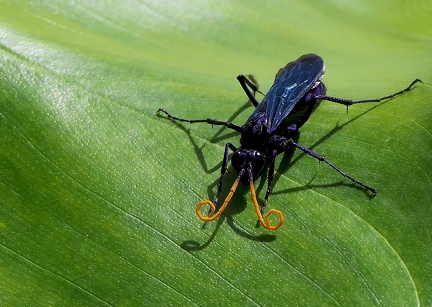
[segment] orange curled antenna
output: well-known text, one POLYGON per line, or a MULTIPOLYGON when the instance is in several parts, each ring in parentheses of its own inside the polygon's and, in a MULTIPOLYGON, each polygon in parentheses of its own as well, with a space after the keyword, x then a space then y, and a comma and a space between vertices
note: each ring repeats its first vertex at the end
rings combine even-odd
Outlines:
MULTIPOLYGON (((260 222, 264 228, 271 230, 275 230, 279 229, 284 222, 284 217, 282 212, 275 209, 271 209, 265 216, 265 220, 261 213, 261 209, 258 203, 254 186, 253 181, 252 170, 249 166, 248 170, 250 190, 251 190, 252 201, 254 205, 256 213, 260 222), (271 214, 277 214, 279 217, 279 221, 276 225, 272 226, 269 218, 271 214)), ((216 213, 216 206, 212 201, 208 200, 204 200, 199 203, 196 209, 196 213, 201 220, 206 222, 214 220, 220 216, 226 208, 232 197, 240 181, 241 177, 244 173, 246 169, 242 169, 239 174, 232 186, 224 202, 218 211, 216 213), (206 204, 210 206, 210 212, 207 217, 202 214, 201 210, 202 206, 206 204)))
POLYGON ((204 200, 200 202, 199 203, 196 209, 196 212, 199 218, 203 221, 212 221, 219 217, 223 212, 226 208, 232 197, 240 181, 241 176, 244 172, 243 170, 238 176, 232 186, 224 202, 218 211, 215 213, 216 209, 215 205, 212 201, 208 200, 204 200), (208 216, 206 218, 201 212, 201 207, 206 204, 210 206, 210 212, 208 216))
POLYGON ((283 214, 280 210, 274 209, 269 210, 267 214, 265 216, 265 221, 261 213, 261 210, 256 197, 256 194, 252 180, 249 181, 253 205, 254 203, 255 210, 259 220, 263 227, 270 230, 277 230, 284 222, 284 218, 283 214), (269 217, 273 213, 277 214, 279 217, 279 221, 275 226, 271 225, 269 217))
POLYGON ((279 210, 273 209, 269 210, 267 214, 265 216, 265 221, 264 219, 261 212, 261 208, 258 203, 254 186, 253 179, 253 175, 252 168, 250 165, 247 170, 249 178, 249 184, 251 192, 252 201, 254 205, 256 213, 260 222, 263 226, 265 228, 271 230, 277 230, 284 222, 284 218, 283 213, 279 210), (269 216, 274 213, 279 216, 279 221, 275 226, 271 225, 269 216))

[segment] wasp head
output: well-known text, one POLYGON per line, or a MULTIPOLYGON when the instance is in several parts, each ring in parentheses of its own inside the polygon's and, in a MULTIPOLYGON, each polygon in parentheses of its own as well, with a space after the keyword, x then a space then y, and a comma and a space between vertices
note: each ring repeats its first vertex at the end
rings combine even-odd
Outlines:
MULTIPOLYGON (((258 178, 262 171, 264 167, 266 160, 264 155, 259 151, 251 149, 243 149, 241 148, 236 151, 232 157, 232 165, 235 170, 239 173, 242 169, 246 169, 251 166, 252 167, 253 181, 258 178)), ((244 172, 241 178, 242 183, 249 184, 249 177, 248 172, 244 172)))

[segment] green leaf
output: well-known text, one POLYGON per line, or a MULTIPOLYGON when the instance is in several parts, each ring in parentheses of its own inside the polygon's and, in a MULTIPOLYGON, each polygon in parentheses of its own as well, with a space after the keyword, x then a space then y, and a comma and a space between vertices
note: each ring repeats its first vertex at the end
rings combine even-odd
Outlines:
MULTIPOLYGON (((206 225, 196 217, 195 208, 200 200, 214 198, 225 142, 239 143, 239 136, 227 130, 203 124, 177 124, 155 114, 159 106, 182 118, 216 118, 242 125, 253 109, 234 77, 240 73, 255 73, 263 93, 269 88, 278 69, 303 54, 313 52, 323 56, 328 70, 324 79, 329 95, 351 99, 380 97, 405 88, 415 78, 432 83, 430 2, 424 1, 364 1, 352 4, 334 0, 311 3, 300 1, 159 1, 123 2, 55 1, 1 1, 0 24, 0 298, 2 305, 261 305, 432 305, 432 269, 432 157, 432 86, 420 84, 404 95, 381 104, 356 105, 350 108, 324 101, 303 128, 297 142, 316 151, 359 180, 380 190, 374 199, 327 166, 297 151, 292 158, 278 157, 276 180, 268 206, 283 211, 286 223, 275 233, 257 225, 247 186, 239 187, 224 216, 206 225)), ((260 202, 265 195, 266 176, 256 182, 260 202)), ((232 170, 225 180, 225 195, 235 176, 232 170)))

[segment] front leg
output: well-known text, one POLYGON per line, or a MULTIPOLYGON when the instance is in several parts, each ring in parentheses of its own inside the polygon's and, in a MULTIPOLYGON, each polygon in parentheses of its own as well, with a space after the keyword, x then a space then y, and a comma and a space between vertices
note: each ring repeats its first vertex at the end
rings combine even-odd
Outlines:
POLYGON ((224 202, 221 206, 218 211, 216 211, 219 199, 220 194, 222 190, 222 186, 224 177, 226 173, 229 157, 229 149, 234 151, 238 151, 236 147, 230 143, 227 143, 225 147, 224 157, 222 161, 221 172, 218 184, 218 189, 217 194, 214 201, 206 200, 199 202, 196 211, 197 214, 200 219, 207 222, 212 221, 221 215, 227 206, 233 195, 239 183, 242 176, 245 172, 245 169, 242 169, 239 173, 224 202), (203 216, 201 212, 202 205, 208 205, 210 208, 207 217, 203 216))
POLYGON ((223 179, 227 170, 229 157, 229 150, 230 148, 233 152, 237 151, 237 149, 233 144, 228 142, 225 147, 224 156, 222 161, 221 172, 218 184, 218 188, 217 192, 214 202, 215 205, 219 204, 218 203, 219 197, 222 190, 223 179))
POLYGON ((267 184, 267 189, 264 200, 263 204, 261 207, 261 214, 264 215, 264 212, 267 205, 268 200, 272 190, 273 180, 274 180, 275 166, 275 160, 277 155, 277 151, 275 150, 273 150, 271 154, 269 165, 269 168, 267 180, 268 186, 267 184))

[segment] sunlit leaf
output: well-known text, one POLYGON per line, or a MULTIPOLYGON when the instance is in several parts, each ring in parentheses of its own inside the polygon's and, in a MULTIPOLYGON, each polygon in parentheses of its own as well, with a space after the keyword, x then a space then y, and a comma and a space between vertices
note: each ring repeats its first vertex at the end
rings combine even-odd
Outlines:
MULTIPOLYGON (((324 101, 303 128, 297 142, 315 150, 359 180, 380 190, 374 199, 323 164, 296 151, 291 159, 278 157, 276 180, 268 206, 283 211, 286 223, 275 233, 257 226, 248 188, 240 187, 224 216, 204 226, 194 212, 199 200, 214 198, 225 142, 238 145, 239 137, 231 131, 208 125, 177 124, 155 114, 160 106, 183 118, 216 118, 242 125, 253 109, 234 77, 238 74, 255 73, 263 92, 268 90, 278 69, 303 54, 314 52, 324 57, 327 72, 324 80, 329 95, 351 99, 379 97, 404 89, 415 77, 431 84, 432 5, 427 1, 366 1, 349 3, 334 0, 311 3, 303 1, 75 1, 0 1, 0 303, 8 305, 213 305, 348 305, 427 306, 432 304, 432 179, 432 86, 419 84, 407 94, 378 105, 355 105, 347 112, 344 106, 324 101)), ((256 182, 261 202, 266 190, 265 175, 256 182)), ((225 186, 231 185, 235 173, 231 168, 225 186)))

